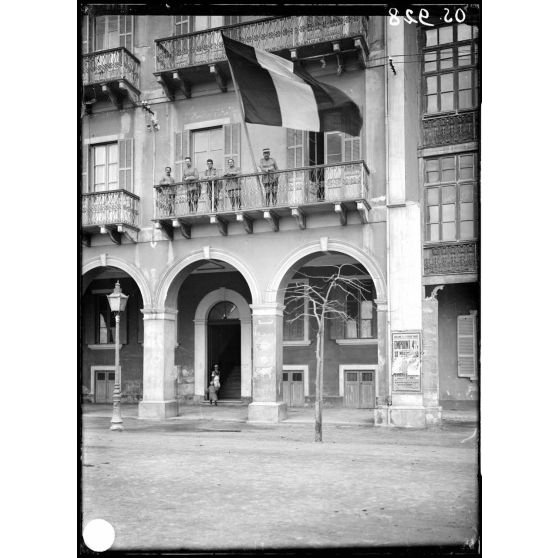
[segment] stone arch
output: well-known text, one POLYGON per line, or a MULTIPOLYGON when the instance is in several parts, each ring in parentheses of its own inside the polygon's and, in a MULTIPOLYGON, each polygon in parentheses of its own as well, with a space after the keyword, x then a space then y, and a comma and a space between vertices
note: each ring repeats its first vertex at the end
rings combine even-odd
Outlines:
POLYGON ((122 259, 107 255, 106 258, 96 258, 88 260, 82 264, 82 275, 84 275, 95 268, 106 267, 114 267, 120 269, 128 274, 136 283, 141 293, 144 308, 150 308, 152 305, 152 300, 151 291, 145 278, 139 269, 134 265, 122 259))
POLYGON ((241 397, 251 397, 252 361, 252 339, 250 306, 244 297, 235 291, 222 287, 209 293, 202 298, 196 309, 194 321, 194 345, 195 349, 194 362, 195 377, 194 394, 203 397, 206 384, 207 370, 207 320, 210 309, 218 302, 227 301, 234 303, 239 311, 241 331, 241 397))
POLYGON ((352 257, 362 264, 371 277, 375 285, 378 304, 384 303, 387 299, 386 290, 386 283, 381 269, 375 258, 362 250, 349 243, 342 241, 322 238, 299 248, 284 259, 266 290, 265 297, 267 303, 275 303, 279 302, 278 297, 280 290, 288 280, 287 276, 292 267, 305 258, 321 252, 338 252, 352 257))
POLYGON ((228 252, 218 249, 206 247, 204 249, 196 251, 184 259, 173 263, 162 273, 155 292, 154 301, 156 304, 156 308, 168 308, 172 309, 176 307, 178 294, 182 282, 176 280, 189 268, 193 268, 194 264, 206 260, 221 260, 233 266, 243 277, 247 283, 251 294, 253 304, 259 303, 261 299, 260 290, 256 281, 248 266, 241 260, 228 252))

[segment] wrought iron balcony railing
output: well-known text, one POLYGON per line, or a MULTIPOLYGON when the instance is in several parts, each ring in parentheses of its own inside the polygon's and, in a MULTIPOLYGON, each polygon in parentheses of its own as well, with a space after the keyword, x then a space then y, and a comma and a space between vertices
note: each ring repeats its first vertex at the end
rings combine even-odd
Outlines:
POLYGON ((136 228, 138 227, 139 204, 140 198, 136 195, 122 189, 101 192, 82 194, 82 227, 103 227, 109 225, 125 225, 136 228))
POLYGON ((267 174, 263 173, 242 174, 232 177, 216 177, 212 179, 177 183, 170 185, 156 185, 156 209, 155 220, 170 219, 192 216, 245 211, 296 207, 327 202, 336 203, 350 201, 367 200, 370 194, 369 177, 369 170, 364 161, 345 163, 331 164, 285 170, 267 174))
POLYGON ((92 85, 96 83, 104 83, 124 79, 128 81, 135 89, 139 90, 139 73, 140 61, 124 47, 120 47, 95 52, 82 56, 82 77, 84 85, 92 85))
POLYGON ((161 72, 199 65, 226 61, 221 35, 221 30, 231 38, 263 50, 278 51, 348 38, 362 37, 366 43, 368 32, 368 18, 361 16, 290 16, 292 17, 270 18, 180 35, 156 40, 156 71, 161 72))

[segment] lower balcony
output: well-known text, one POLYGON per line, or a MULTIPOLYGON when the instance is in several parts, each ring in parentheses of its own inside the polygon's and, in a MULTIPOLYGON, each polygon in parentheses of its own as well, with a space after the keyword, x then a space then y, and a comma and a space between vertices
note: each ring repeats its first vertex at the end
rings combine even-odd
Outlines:
POLYGON ((137 242, 138 235, 139 197, 125 190, 115 190, 82 194, 82 242, 89 247, 92 234, 107 234, 113 243, 120 244, 123 234, 132 242, 137 242))
POLYGON ((459 241, 456 242, 424 246, 424 267, 425 283, 429 283, 428 278, 433 278, 434 282, 439 282, 440 276, 464 276, 468 275, 473 278, 477 277, 479 264, 478 241, 459 241))
POLYGON ((369 170, 364 161, 297 168, 268 174, 262 173, 241 174, 231 178, 224 177, 187 183, 182 182, 170 185, 156 185, 156 206, 155 223, 171 240, 175 229, 179 230, 185 238, 190 238, 192 225, 207 223, 215 224, 222 235, 228 235, 228 225, 232 222, 242 222, 246 233, 253 233, 253 222, 258 219, 268 220, 272 231, 279 231, 281 218, 294 218, 301 229, 306 228, 306 216, 330 211, 338 215, 341 225, 347 225, 347 216, 350 211, 356 211, 363 223, 369 222, 369 209, 370 187, 369 170))

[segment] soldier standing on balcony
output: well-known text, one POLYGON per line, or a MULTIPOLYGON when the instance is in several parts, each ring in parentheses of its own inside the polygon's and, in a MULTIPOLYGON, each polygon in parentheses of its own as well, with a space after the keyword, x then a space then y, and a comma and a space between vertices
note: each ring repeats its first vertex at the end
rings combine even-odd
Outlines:
POLYGON ((208 194, 211 200, 211 211, 213 212, 217 211, 218 207, 218 203, 220 191, 220 182, 216 180, 209 180, 209 178, 217 176, 217 170, 213 166, 213 160, 208 158, 207 163, 207 168, 204 172, 204 177, 207 181, 208 194))
POLYGON ((275 159, 270 157, 270 149, 266 147, 263 151, 263 157, 260 161, 260 170, 263 174, 262 180, 266 195, 266 205, 276 205, 277 199, 278 175, 273 172, 279 170, 275 159))
POLYGON ((239 179, 236 178, 241 171, 235 165, 235 160, 231 158, 227 160, 228 166, 223 175, 225 178, 225 190, 231 202, 232 210, 241 209, 241 193, 239 179))
POLYGON ((159 182, 159 186, 154 186, 158 194, 159 194, 157 203, 159 210, 169 215, 174 212, 174 207, 175 195, 174 188, 166 188, 163 190, 162 186, 175 184, 175 181, 171 174, 172 170, 171 167, 165 167, 165 173, 159 182))
POLYGON ((188 204, 190 212, 196 212, 198 207, 198 203, 200 186, 198 181, 199 179, 198 171, 192 165, 191 157, 185 157, 185 165, 182 180, 186 189, 188 204))

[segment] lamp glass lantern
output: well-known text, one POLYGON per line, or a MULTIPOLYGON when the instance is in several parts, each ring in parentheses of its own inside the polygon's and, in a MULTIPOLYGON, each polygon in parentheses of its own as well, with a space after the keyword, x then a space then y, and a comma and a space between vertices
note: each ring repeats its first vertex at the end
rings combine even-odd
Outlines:
POLYGON ((110 306, 111 312, 115 312, 119 313, 124 311, 129 297, 123 294, 118 280, 113 292, 107 296, 108 301, 110 306))

